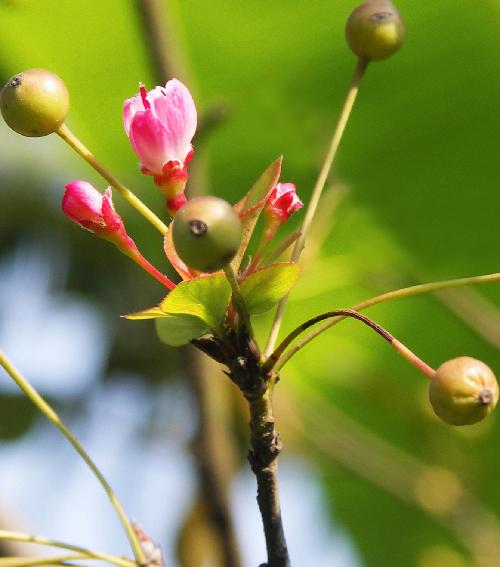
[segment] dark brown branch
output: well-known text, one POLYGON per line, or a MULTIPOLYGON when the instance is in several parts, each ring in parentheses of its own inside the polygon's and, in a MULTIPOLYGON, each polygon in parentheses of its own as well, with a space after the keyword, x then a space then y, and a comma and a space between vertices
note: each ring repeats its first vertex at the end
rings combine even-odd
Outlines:
POLYGON ((264 395, 248 399, 250 411, 251 449, 248 458, 252 469, 257 479, 257 499, 263 522, 268 558, 267 567, 290 567, 290 561, 282 522, 278 483, 278 463, 277 458, 281 452, 282 446, 279 435, 276 430, 272 407, 271 386, 264 395))

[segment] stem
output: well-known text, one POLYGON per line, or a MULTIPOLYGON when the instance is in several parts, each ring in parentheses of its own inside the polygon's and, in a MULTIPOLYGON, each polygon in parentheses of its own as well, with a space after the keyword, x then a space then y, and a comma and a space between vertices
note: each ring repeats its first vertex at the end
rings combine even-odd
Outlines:
MULTIPOLYGON (((383 302, 399 298, 414 296, 424 293, 435 292, 440 290, 457 288, 466 286, 500 282, 500 272, 486 275, 434 282, 412 286, 395 290, 373 297, 358 304, 351 308, 354 311, 358 312, 383 302)), ((317 336, 345 318, 345 316, 339 316, 333 318, 309 333, 288 350, 280 359, 276 366, 275 371, 281 369, 292 356, 317 336)))
POLYGON ((291 233, 282 240, 275 249, 271 251, 268 255, 264 257, 264 264, 271 264, 281 256, 299 237, 301 232, 298 230, 291 233))
POLYGON ((149 274, 163 285, 169 289, 174 289, 176 286, 176 284, 166 276, 158 270, 147 260, 142 255, 137 248, 127 249, 123 252, 129 257, 149 274))
POLYGON ((232 289, 232 300, 244 325, 248 332, 250 337, 253 337, 253 333, 250 318, 241 294, 235 271, 231 264, 229 264, 224 267, 224 271, 232 289))
POLYGON ((35 558, 31 557, 14 557, 0 558, 0 567, 27 567, 43 565, 51 565, 55 564, 60 565, 66 565, 69 561, 90 560, 88 559, 95 560, 95 559, 102 560, 97 558, 83 554, 69 554, 67 555, 63 555, 44 557, 39 557, 35 558))
POLYGON ((249 461, 257 480, 257 499, 262 518, 265 535, 268 559, 267 567, 290 567, 290 561, 282 523, 278 482, 278 463, 277 458, 282 448, 279 436, 275 429, 275 423, 272 406, 272 384, 262 396, 249 398, 251 441, 252 450, 249 454, 249 461))
POLYGON ((167 231, 167 227, 140 199, 116 178, 106 169, 72 132, 64 123, 56 132, 70 147, 86 161, 106 180, 142 215, 160 232, 164 235, 167 231))
MULTIPOLYGON (((298 262, 303 249, 322 193, 332 166, 339 146, 359 90, 360 83, 368 64, 367 60, 359 58, 353 74, 350 86, 338 121, 333 134, 327 154, 312 193, 301 228, 301 235, 296 242, 292 255, 291 262, 298 262)), ((265 351, 266 356, 270 354, 274 348, 279 332, 288 296, 284 297, 278 306, 273 324, 265 351)))
POLYGON ((100 552, 93 551, 82 547, 58 541, 53 540, 39 536, 35 536, 19 532, 0 530, 0 540, 17 541, 17 542, 30 543, 70 550, 86 556, 86 558, 92 558, 102 560, 120 567, 132 567, 136 564, 130 560, 100 552))
POLYGON ((121 505, 108 482, 82 446, 79 442, 53 409, 40 395, 33 387, 17 370, 2 351, 0 351, 0 364, 11 377, 19 387, 42 413, 59 429, 90 469, 105 491, 121 522, 133 550, 137 563, 144 563, 145 557, 141 545, 121 505))
POLYGON ((435 371, 423 361, 402 343, 396 339, 387 331, 382 327, 367 317, 351 309, 341 309, 324 313, 312 318, 299 326, 295 329, 286 337, 269 357, 263 366, 263 370, 269 372, 278 363, 281 356, 285 350, 299 335, 312 326, 326 319, 342 317, 351 317, 362 322, 376 332, 390 344, 405 358, 412 364, 429 377, 433 377, 435 371))

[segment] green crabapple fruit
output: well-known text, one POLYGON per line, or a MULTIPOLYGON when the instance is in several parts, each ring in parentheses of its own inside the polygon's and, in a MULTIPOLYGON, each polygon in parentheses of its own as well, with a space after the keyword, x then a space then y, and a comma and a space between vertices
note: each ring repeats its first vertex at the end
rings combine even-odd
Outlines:
POLYGON ((436 371, 430 382, 429 396, 431 404, 437 416, 447 423, 453 425, 469 425, 482 420, 492 411, 498 402, 499 394, 499 388, 495 375, 487 365, 478 360, 465 356, 450 360, 442 364, 436 371))
POLYGON ((8 126, 21 135, 32 137, 44 136, 54 132, 61 126, 65 119, 69 109, 69 94, 66 86, 61 78, 49 71, 42 69, 31 69, 11 77, 0 93, 0 106, 1 112, 8 126))
POLYGON ((179 256, 189 267, 205 272, 212 272, 220 270, 232 260, 238 249, 241 241, 242 231, 241 221, 229 203, 219 198, 212 196, 201 196, 189 200, 179 209, 172 225, 172 235, 175 248, 179 256))
POLYGON ((351 14, 346 24, 345 35, 350 48, 358 56, 369 61, 385 59, 395 53, 402 45, 405 35, 404 23, 394 5, 389 0, 368 0, 356 8, 351 14))

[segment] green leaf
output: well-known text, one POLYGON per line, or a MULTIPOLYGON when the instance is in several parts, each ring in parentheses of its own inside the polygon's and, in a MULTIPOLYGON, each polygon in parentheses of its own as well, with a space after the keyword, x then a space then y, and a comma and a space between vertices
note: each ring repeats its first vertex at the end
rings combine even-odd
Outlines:
POLYGON ((240 286, 241 293, 248 311, 251 314, 255 314, 262 313, 270 309, 282 299, 286 295, 287 295, 296 283, 300 274, 300 268, 297 263, 285 262, 270 265, 254 272, 244 279, 240 286))
POLYGON ((161 341, 170 346, 180 346, 186 344, 191 340, 199 337, 209 332, 207 325, 199 318, 191 315, 183 314, 169 315, 164 313, 164 317, 156 320, 155 323, 157 334, 161 341))
POLYGON ((273 161, 256 182, 241 201, 234 206, 235 210, 240 216, 242 223, 242 240, 239 249, 231 263, 233 269, 237 272, 239 269, 244 255, 250 241, 258 219, 270 193, 278 181, 280 176, 283 157, 281 156, 273 161))
POLYGON ((160 307, 163 312, 170 315, 177 315, 182 314, 196 317, 203 322, 205 327, 221 333, 224 319, 231 294, 230 284, 223 273, 204 275, 178 284, 161 303, 160 307))
POLYGON ((130 320, 141 320, 154 319, 164 317, 167 315, 157 306, 150 308, 145 310, 124 315, 121 317, 130 320))

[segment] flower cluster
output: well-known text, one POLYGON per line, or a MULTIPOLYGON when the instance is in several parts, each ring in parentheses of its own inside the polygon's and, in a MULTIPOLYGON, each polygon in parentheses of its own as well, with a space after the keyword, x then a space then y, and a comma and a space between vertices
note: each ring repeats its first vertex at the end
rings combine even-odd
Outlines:
MULTIPOLYGON (((197 115, 195 104, 189 90, 178 80, 172 79, 163 87, 157 86, 148 92, 142 84, 138 94, 124 102, 123 120, 125 131, 129 138, 132 148, 141 161, 141 172, 152 176, 156 185, 167 198, 167 209, 173 218, 188 200, 185 194, 189 163, 195 151, 191 143, 196 131, 197 115)), ((100 237, 112 242, 122 251, 171 289, 176 285, 154 268, 141 256, 134 241, 127 235, 122 218, 114 209, 111 198, 111 188, 107 189, 103 195, 88 182, 79 180, 67 184, 62 206, 63 211, 71 220, 100 237)), ((303 206, 297 195, 294 183, 277 183, 266 196, 262 205, 266 214, 262 253, 275 235, 279 227, 297 210, 303 206)), ((170 243, 170 237, 165 240, 165 250, 168 258, 183 279, 188 279, 198 272, 189 269, 170 243)), ((257 267, 262 254, 258 253, 252 264, 252 270, 257 267)), ((218 245, 227 244, 223 235, 218 245)), ((219 214, 205 210, 199 214, 219 214)))

